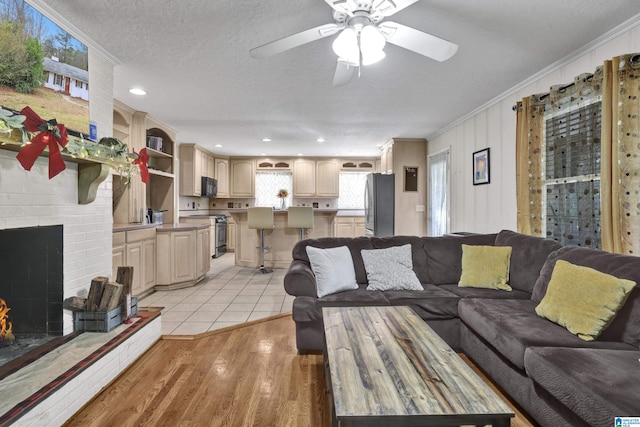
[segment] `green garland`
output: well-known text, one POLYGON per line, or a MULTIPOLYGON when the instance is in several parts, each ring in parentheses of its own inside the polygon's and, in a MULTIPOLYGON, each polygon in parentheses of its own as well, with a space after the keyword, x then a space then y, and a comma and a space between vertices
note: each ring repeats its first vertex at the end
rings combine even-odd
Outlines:
MULTIPOLYGON (((116 173, 126 178, 127 185, 133 176, 139 174, 139 167, 132 162, 138 158, 138 154, 128 151, 128 146, 117 138, 109 137, 103 137, 97 143, 86 139, 70 136, 67 144, 61 152, 73 158, 84 159, 106 164, 112 168, 116 173)), ((0 139, 5 143, 25 145, 38 133, 27 132, 23 124, 26 117, 0 107, 0 139), (16 138, 16 133, 20 135, 16 138)))

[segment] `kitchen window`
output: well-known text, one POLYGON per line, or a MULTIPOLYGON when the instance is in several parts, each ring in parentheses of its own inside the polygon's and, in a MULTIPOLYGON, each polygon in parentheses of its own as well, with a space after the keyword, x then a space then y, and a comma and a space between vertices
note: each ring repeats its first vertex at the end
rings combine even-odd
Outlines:
POLYGON ((345 209, 364 210, 364 194, 368 172, 340 172, 339 177, 339 190, 338 209, 345 209))
POLYGON ((276 196, 281 189, 288 191, 288 196, 286 199, 286 206, 292 206, 292 191, 293 177, 291 172, 279 172, 265 171, 265 172, 256 172, 255 188, 256 196, 255 206, 273 207, 279 209, 281 205, 281 199, 276 196))

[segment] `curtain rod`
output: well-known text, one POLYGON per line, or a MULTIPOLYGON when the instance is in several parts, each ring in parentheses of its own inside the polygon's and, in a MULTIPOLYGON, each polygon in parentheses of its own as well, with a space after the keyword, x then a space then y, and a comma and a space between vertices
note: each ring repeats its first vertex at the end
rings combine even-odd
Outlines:
MULTIPOLYGON (((558 92, 563 93, 569 88, 576 85, 575 81, 573 82, 568 84, 564 86, 560 86, 558 89, 558 92)), ((548 92, 538 96, 537 101, 541 101, 550 96, 550 92, 548 92)), ((512 110, 515 111, 521 110, 521 105, 516 104, 512 106, 512 110)), ((594 74, 590 74, 582 81, 590 81, 594 78, 594 74)), ((640 60, 640 55, 635 55, 639 57, 638 60, 640 60)))

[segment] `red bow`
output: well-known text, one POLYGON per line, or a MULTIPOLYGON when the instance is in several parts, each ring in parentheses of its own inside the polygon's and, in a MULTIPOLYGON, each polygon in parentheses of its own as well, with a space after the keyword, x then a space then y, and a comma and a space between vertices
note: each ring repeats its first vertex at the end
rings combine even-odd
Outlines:
POLYGON ((133 150, 134 154, 138 154, 138 158, 133 161, 133 164, 137 164, 139 166, 141 177, 142 183, 148 184, 150 175, 149 176, 149 171, 147 166, 150 158, 146 148, 143 148, 140 153, 136 153, 134 148, 133 150))
POLYGON ((31 108, 27 106, 21 110, 21 114, 25 116, 24 126, 28 132, 39 132, 31 141, 31 143, 24 146, 18 154, 17 158, 25 170, 30 171, 36 160, 48 145, 49 149, 49 180, 61 172, 65 170, 66 166, 62 158, 61 151, 59 145, 65 148, 68 142, 68 137, 66 129, 63 124, 57 124, 56 120, 45 121, 38 116, 31 108))

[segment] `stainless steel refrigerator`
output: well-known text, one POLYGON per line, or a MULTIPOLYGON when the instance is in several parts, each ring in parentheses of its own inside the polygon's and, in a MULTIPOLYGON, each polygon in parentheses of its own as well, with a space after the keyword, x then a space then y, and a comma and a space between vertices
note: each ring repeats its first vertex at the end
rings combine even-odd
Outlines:
POLYGON ((371 236, 382 237, 394 235, 394 174, 387 174, 373 173, 367 175, 367 179, 365 191, 365 236, 371 236))

